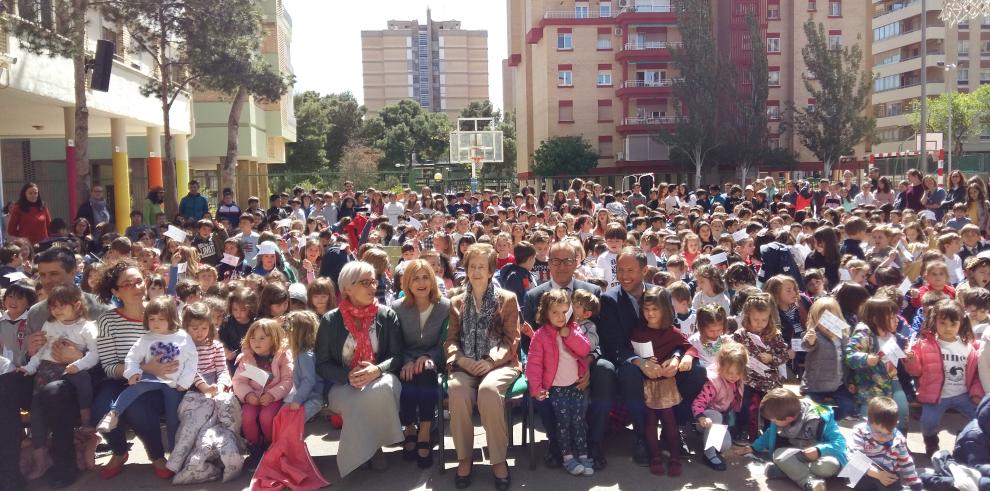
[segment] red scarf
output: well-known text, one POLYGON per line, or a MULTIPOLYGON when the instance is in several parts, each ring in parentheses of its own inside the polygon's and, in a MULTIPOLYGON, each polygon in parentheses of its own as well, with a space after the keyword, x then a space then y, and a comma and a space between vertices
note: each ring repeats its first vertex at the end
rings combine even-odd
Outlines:
POLYGON ((375 297, 371 304, 360 308, 353 305, 345 296, 338 306, 341 313, 345 327, 357 343, 351 359, 351 369, 358 368, 361 362, 375 363, 375 355, 369 335, 370 328, 378 311, 379 305, 375 297))

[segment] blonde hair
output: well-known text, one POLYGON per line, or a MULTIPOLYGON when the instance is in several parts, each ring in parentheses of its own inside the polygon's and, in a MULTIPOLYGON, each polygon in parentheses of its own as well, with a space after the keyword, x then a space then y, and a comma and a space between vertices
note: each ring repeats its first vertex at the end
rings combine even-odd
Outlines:
POLYGON ((742 308, 740 326, 744 329, 749 330, 749 316, 753 311, 764 312, 769 312, 770 316, 768 324, 766 328, 761 335, 765 337, 778 335, 780 331, 779 320, 776 306, 770 294, 762 292, 755 293, 747 298, 742 308))
POLYGON ((780 305, 779 297, 782 293, 785 284, 789 284, 794 288, 794 292, 798 293, 800 290, 795 279, 788 275, 775 275, 768 280, 765 286, 765 290, 771 295, 775 303, 777 303, 779 309, 780 305))
POLYGON ((315 313, 303 310, 305 311, 293 311, 287 315, 287 325, 289 330, 288 339, 288 347, 295 357, 303 353, 313 350, 315 346, 316 336, 319 326, 319 320, 315 313))
POLYGON ((714 357, 720 374, 722 369, 735 368, 737 372, 744 377, 747 372, 748 358, 748 351, 742 344, 732 341, 726 341, 720 348, 714 357))
POLYGON ((426 272, 429 276, 431 280, 431 285, 429 295, 429 301, 433 304, 439 303, 441 297, 437 284, 435 271, 425 259, 416 259, 408 263, 401 276, 401 288, 404 293, 402 305, 406 307, 411 307, 415 305, 415 299, 412 293, 412 282, 414 277, 421 272, 426 272))
MULTIPOLYGON (((821 318, 826 311, 830 312, 840 319, 844 318, 838 302, 832 297, 820 297, 813 303, 808 312, 806 325, 808 330, 815 329, 819 323, 821 318)), ((844 336, 849 335, 845 331, 844 336)))
POLYGON ((282 353, 286 348, 286 334, 282 326, 276 319, 264 318, 255 321, 250 325, 241 342, 241 348, 242 352, 251 352, 250 340, 254 335, 257 330, 261 330, 272 339, 273 356, 282 353))

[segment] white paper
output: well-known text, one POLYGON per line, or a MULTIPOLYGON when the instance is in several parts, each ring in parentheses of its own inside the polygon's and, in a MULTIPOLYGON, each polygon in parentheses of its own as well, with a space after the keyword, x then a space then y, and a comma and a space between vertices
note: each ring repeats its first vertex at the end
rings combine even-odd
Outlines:
POLYGON ((749 237, 749 235, 746 231, 745 229, 741 229, 732 234, 732 238, 734 242, 739 242, 749 237))
POLYGON ((848 269, 842 268, 840 268, 839 271, 840 281, 851 281, 851 275, 848 269))
POLYGON ((709 429, 705 445, 705 450, 713 448, 717 451, 721 451, 721 447, 724 442, 724 440, 727 430, 727 425, 721 424, 715 424, 713 423, 709 429))
POLYGON ((838 475, 838 477, 849 478, 849 487, 855 487, 862 478, 873 466, 873 462, 866 455, 859 451, 854 450, 848 453, 848 461, 838 475))
POLYGON ((770 367, 763 363, 755 356, 748 357, 748 368, 753 371, 759 373, 766 373, 770 371, 770 367))
POLYGON ((905 262, 912 262, 914 259, 913 255, 909 251, 906 247, 903 241, 898 243, 898 248, 901 252, 901 255, 905 262))
POLYGON ((223 258, 221 261, 222 263, 227 264, 234 267, 238 266, 240 260, 238 256, 231 255, 226 253, 225 252, 223 258))
POLYGON ((897 343, 897 337, 892 336, 881 346, 880 351, 883 355, 883 360, 892 363, 895 367, 897 364, 899 359, 905 358, 907 356, 897 343))
POLYGON ((900 292, 902 295, 906 295, 912 286, 912 283, 909 278, 905 278, 899 286, 898 288, 900 292))
POLYGON ((419 230, 422 230, 422 224, 416 219, 410 216, 407 222, 407 227, 412 228, 419 230))
POLYGON ((5 274, 4 277, 8 279, 12 283, 13 283, 22 279, 26 279, 29 277, 22 272, 16 271, 11 273, 5 274))
POLYGON ((288 228, 291 226, 292 220, 291 218, 287 218, 285 219, 279 220, 275 222, 277 228, 278 227, 283 227, 288 228))
POLYGON ((263 370, 255 366, 245 363, 244 364, 244 369, 242 373, 251 380, 258 384, 259 386, 264 387, 266 384, 270 375, 263 370))
POLYGON ((710 264, 715 265, 727 262, 727 254, 723 252, 709 256, 710 264))
POLYGON ((806 351, 803 346, 803 336, 801 337, 796 337, 791 339, 791 349, 796 352, 804 352, 806 351))
POLYGON ((964 281, 966 278, 964 270, 960 265, 955 271, 955 278, 960 282, 964 281))
POLYGON ((844 320, 833 314, 832 312, 825 310, 819 320, 819 324, 823 326, 827 330, 838 338, 843 338, 846 331, 849 327, 849 324, 844 320))
POLYGON ((180 243, 184 243, 186 239, 187 235, 185 231, 176 227, 172 225, 168 225, 168 229, 163 235, 172 239, 180 243))
POLYGON ((13 350, 8 348, 4 348, 2 351, 2 357, 3 357, 9 360, 13 360, 14 359, 14 355, 13 350))
POLYGON ((747 334, 755 345, 758 347, 766 349, 767 348, 766 344, 762 341, 762 338, 758 335, 753 333, 747 332, 747 334))
POLYGON ((6 374, 14 370, 14 366, 11 360, 6 357, 0 357, 0 375, 6 374))
POLYGON ((186 272, 187 270, 188 264, 184 262, 183 263, 179 263, 176 265, 178 274, 182 274, 186 272))
POLYGON ((304 238, 300 238, 297 242, 297 244, 296 244, 299 250, 303 250, 305 247, 306 242, 304 238))
POLYGON ((633 341, 632 345, 634 353, 641 358, 650 358, 654 356, 653 348, 652 347, 652 343, 648 342, 643 343, 633 341))

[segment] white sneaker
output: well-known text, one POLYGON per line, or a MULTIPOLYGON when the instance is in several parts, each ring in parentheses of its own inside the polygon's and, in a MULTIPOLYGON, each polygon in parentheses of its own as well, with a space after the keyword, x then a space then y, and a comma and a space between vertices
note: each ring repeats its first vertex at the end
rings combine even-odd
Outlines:
POLYGON ((119 420, 119 416, 116 411, 111 410, 103 417, 97 426, 97 431, 103 433, 107 433, 114 430, 118 426, 119 420))

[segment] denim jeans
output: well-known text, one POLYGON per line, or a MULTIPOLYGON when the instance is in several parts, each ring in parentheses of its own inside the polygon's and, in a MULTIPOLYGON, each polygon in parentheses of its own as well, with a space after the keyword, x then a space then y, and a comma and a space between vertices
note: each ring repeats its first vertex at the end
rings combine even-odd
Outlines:
POLYGON ((817 403, 824 404, 826 397, 831 397, 835 404, 835 411, 834 411, 836 422, 847 417, 856 415, 855 406, 855 399, 848 389, 847 385, 842 383, 837 390, 830 392, 807 393, 808 397, 817 403))
POLYGON ((111 405, 111 409, 120 414, 125 412, 143 395, 150 392, 160 392, 163 397, 168 438, 166 450, 174 448, 176 432, 179 424, 178 413, 178 408, 185 393, 158 381, 142 380, 125 388, 111 405))
POLYGON ((948 409, 953 408, 960 412, 968 419, 973 419, 975 415, 976 406, 972 401, 968 392, 960 395, 947 398, 942 398, 937 404, 923 404, 920 422, 923 436, 932 436, 937 435, 939 428, 939 424, 944 413, 948 409))

